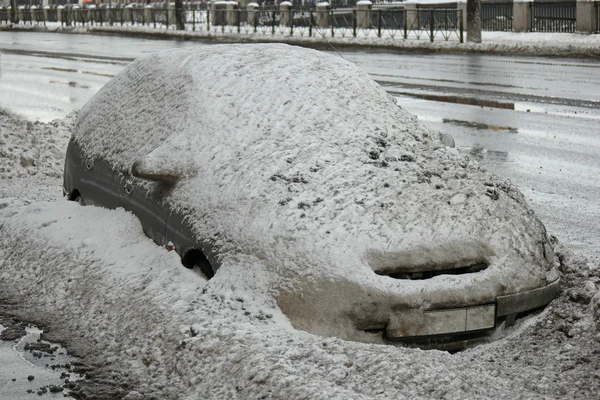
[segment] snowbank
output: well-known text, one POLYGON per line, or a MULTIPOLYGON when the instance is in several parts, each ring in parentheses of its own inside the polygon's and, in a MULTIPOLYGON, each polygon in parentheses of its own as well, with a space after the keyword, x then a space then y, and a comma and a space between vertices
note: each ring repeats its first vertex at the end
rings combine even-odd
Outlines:
POLYGON ((41 198, 55 198, 62 195, 58 178, 62 177, 65 149, 71 134, 71 126, 75 117, 71 116, 61 121, 55 121, 48 124, 37 122, 30 122, 22 120, 8 111, 0 110, 0 178, 3 182, 0 186, 0 198, 10 196, 41 198), (48 193, 48 188, 41 189, 41 193, 46 192, 46 194, 28 196, 45 184, 54 185, 54 194, 48 193), (26 178, 31 178, 37 183, 32 185, 26 178))
MULTIPOLYGON (((585 316, 586 306, 562 296, 545 312, 506 331, 495 342, 453 355, 441 352, 363 344, 315 336, 292 329, 277 309, 266 305, 252 293, 238 290, 234 284, 227 290, 203 292, 203 277, 182 268, 176 255, 156 246, 143 235, 139 222, 123 210, 112 211, 60 201, 53 203, 38 203, 25 207, 11 206, 1 211, 0 240, 0 291, 5 297, 19 298, 21 315, 43 322, 96 369, 95 376, 109 376, 116 384, 135 389, 149 398, 178 399, 211 398, 348 398, 531 398, 554 397, 593 398, 600 388, 597 372, 600 365, 592 353, 598 345, 590 318, 585 316)), ((246 279, 253 278, 241 269, 234 272, 246 279)), ((242 260, 240 266, 252 264, 252 260, 242 260)), ((129 392, 121 390, 119 397, 129 392)))

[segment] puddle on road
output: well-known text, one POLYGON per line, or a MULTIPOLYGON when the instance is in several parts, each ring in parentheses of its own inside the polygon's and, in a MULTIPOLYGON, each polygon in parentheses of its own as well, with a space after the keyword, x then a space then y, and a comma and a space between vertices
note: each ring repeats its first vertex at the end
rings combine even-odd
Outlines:
POLYGON ((444 123, 471 128, 479 130, 506 131, 510 133, 518 133, 518 129, 513 127, 492 125, 471 121, 466 121, 454 119, 443 118, 442 121, 444 123))
POLYGON ((64 72, 70 72, 76 73, 80 72, 76 69, 65 68, 53 67, 44 67, 41 69, 46 70, 50 70, 64 72))
POLYGON ((112 74, 101 73, 89 71, 82 71, 75 69, 66 68, 52 67, 43 67, 42 69, 46 70, 50 70, 62 72, 80 73, 90 75, 105 77, 111 78, 115 76, 112 74))
POLYGON ((394 92, 394 95, 399 95, 413 97, 431 101, 435 101, 475 106, 495 108, 511 110, 515 110, 515 104, 513 103, 490 100, 456 96, 451 95, 431 94, 408 92, 394 92))
POLYGON ((0 333, 11 333, 0 340, 0 399, 26 399, 32 396, 47 398, 65 398, 74 399, 68 394, 69 386, 76 387, 75 381, 82 377, 71 371, 73 359, 67 355, 67 351, 62 346, 40 339, 43 331, 33 326, 26 327, 24 333, 18 323, 8 328, 0 323, 0 333))
POLYGON ((74 81, 69 81, 67 82, 54 80, 50 80, 49 83, 53 83, 66 85, 76 88, 88 89, 91 87, 88 85, 82 85, 74 81))
POLYGON ((382 85, 388 85, 395 86, 397 80, 401 79, 405 81, 412 80, 430 82, 454 83, 462 85, 487 86, 506 88, 510 88, 523 89, 523 87, 514 85, 501 83, 491 82, 486 82, 468 81, 449 79, 436 78, 428 77, 424 78, 412 76, 394 75, 381 74, 377 74, 377 77, 394 78, 394 80, 386 80, 376 79, 376 81, 382 85))

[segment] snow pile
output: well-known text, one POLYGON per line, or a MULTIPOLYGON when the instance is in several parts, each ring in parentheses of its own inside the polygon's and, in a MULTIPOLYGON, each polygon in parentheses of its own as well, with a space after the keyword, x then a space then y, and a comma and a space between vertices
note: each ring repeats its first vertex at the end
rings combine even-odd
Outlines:
MULTIPOLYGON (((106 159, 116 171, 128 171, 135 162, 145 173, 183 176, 164 199, 174 211, 185 212, 198 238, 211 249, 220 269, 208 286, 215 290, 230 285, 218 275, 241 270, 240 259, 257 258, 251 274, 265 278, 259 289, 269 292, 297 328, 315 333, 365 341, 382 341, 381 335, 370 335, 363 330, 385 327, 397 309, 425 309, 486 303, 497 296, 540 287, 550 282, 547 273, 552 267, 551 251, 544 227, 514 187, 480 170, 479 164, 468 162, 420 125, 416 118, 398 107, 394 99, 364 73, 342 58, 315 51, 282 45, 232 45, 160 52, 136 61, 110 81, 82 108, 76 123, 74 136, 89 160, 106 159), (425 266, 441 269, 487 263, 490 267, 478 273, 415 281, 394 279, 373 273, 393 273, 397 268, 425 266)), ((249 279, 235 285, 257 291, 257 279, 249 279)))
POLYGON ((51 178, 61 178, 64 165, 65 150, 71 134, 71 127, 74 119, 73 115, 61 121, 54 121, 48 124, 25 121, 4 110, 0 110, 0 177, 4 182, 0 189, 0 196, 4 197, 17 194, 13 191, 27 192, 30 180, 42 181, 51 178))
MULTIPOLYGON (((134 389, 146 398, 177 399, 214 398, 357 398, 500 398, 509 397, 530 398, 593 398, 600 388, 600 360, 592 355, 600 345, 586 311, 588 306, 563 295, 540 315, 517 323, 515 327, 503 331, 497 341, 453 355, 442 352, 364 344, 320 337, 293 330, 279 310, 264 303, 261 294, 238 289, 242 280, 252 280, 256 259, 240 259, 239 269, 222 274, 220 279, 228 282, 229 290, 204 288, 202 277, 181 267, 178 256, 155 245, 144 236, 140 224, 131 214, 60 201, 52 203, 38 203, 25 207, 10 206, 1 211, 0 238, 0 292, 5 297, 19 299, 20 316, 48 325, 56 338, 64 341, 94 367, 94 378, 115 383, 114 398, 121 398, 134 389)), ((565 274, 573 277, 572 288, 579 287, 581 266, 565 260, 565 274)))

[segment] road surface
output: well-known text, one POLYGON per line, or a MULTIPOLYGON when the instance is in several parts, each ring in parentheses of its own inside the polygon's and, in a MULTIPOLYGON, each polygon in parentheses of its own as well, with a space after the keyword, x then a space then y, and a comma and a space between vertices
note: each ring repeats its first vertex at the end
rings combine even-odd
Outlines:
MULTIPOLYGON (((398 104, 415 114, 430 128, 453 135, 459 148, 481 161, 488 170, 508 178, 521 189, 551 233, 574 248, 593 256, 600 256, 600 185, 597 178, 600 170, 600 61, 592 60, 474 55, 440 55, 394 54, 364 51, 340 51, 341 56, 355 63, 367 72, 398 99, 398 104)), ((51 120, 77 110, 113 76, 135 58, 150 52, 173 47, 204 46, 208 44, 196 42, 83 35, 19 32, 0 35, 0 105, 31 119, 51 120)))

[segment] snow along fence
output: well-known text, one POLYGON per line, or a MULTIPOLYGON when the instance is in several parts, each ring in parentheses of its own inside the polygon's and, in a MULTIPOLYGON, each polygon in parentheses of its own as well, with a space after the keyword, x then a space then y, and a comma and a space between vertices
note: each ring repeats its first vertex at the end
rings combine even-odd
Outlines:
MULTIPOLYGON (((371 1, 358 1, 353 8, 331 8, 328 3, 318 3, 315 8, 296 8, 289 2, 284 2, 277 6, 260 6, 256 3, 250 3, 243 7, 236 1, 214 1, 207 7, 184 10, 185 30, 203 32, 213 35, 238 33, 243 34, 297 36, 324 38, 329 37, 368 37, 409 39, 450 40, 464 42, 464 10, 456 7, 406 6, 401 4, 383 7, 374 6, 371 1)), ((24 7, 17 17, 18 23, 24 25, 45 25, 49 22, 59 23, 63 27, 124 26, 142 26, 163 30, 176 30, 176 16, 173 4, 164 3, 159 5, 133 6, 114 8, 99 7, 81 8, 76 6, 66 7, 45 7, 41 9, 24 7)), ((10 11, 0 9, 0 24, 10 24, 10 11)))
MULTIPOLYGON (((451 2, 440 0, 436 3, 413 1, 373 4, 369 1, 360 1, 343 5, 334 0, 330 3, 312 3, 308 6, 299 6, 287 1, 278 5, 259 5, 248 0, 234 1, 217 1, 210 3, 185 3, 183 17, 187 30, 212 33, 243 33, 282 34, 295 36, 342 37, 359 36, 397 38, 427 38, 432 41, 437 37, 447 40, 452 38, 462 41, 463 28, 466 24, 466 5, 464 1, 451 2)), ((600 0, 548 1, 517 0, 509 2, 482 2, 481 7, 482 30, 488 31, 600 33, 600 0)), ((111 8, 104 4, 82 8, 75 6, 20 6, 14 16, 15 22, 25 25, 44 25, 48 22, 57 22, 64 26, 147 26, 159 29, 174 29, 176 17, 174 3, 155 3, 147 6, 138 6, 117 4, 111 8)), ((0 8, 0 24, 10 25, 11 17, 10 8, 0 8)))

